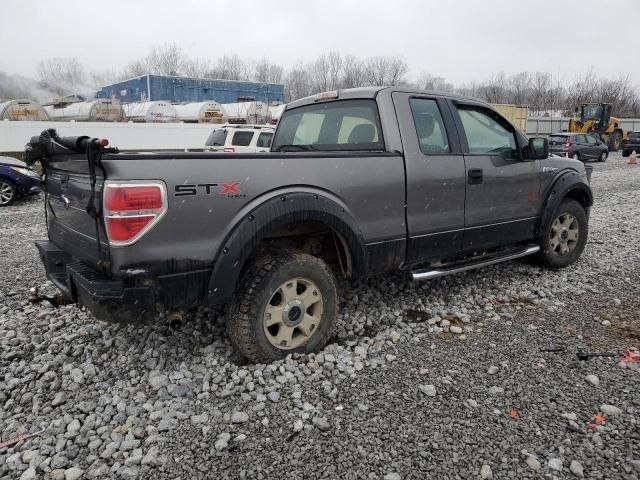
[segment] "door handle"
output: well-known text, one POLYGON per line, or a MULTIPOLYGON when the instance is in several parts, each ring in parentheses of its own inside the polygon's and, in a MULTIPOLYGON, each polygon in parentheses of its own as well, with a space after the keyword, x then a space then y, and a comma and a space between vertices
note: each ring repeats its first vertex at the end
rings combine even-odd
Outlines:
POLYGON ((469 169, 468 172, 468 183, 471 184, 478 184, 482 183, 483 179, 483 170, 481 169, 469 169))

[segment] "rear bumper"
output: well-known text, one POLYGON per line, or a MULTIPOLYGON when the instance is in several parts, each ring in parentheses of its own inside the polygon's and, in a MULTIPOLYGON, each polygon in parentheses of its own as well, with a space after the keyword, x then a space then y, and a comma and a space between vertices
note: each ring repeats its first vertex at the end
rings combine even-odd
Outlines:
POLYGON ((157 310, 169 310, 176 311, 187 310, 202 304, 210 274, 210 270, 202 270, 184 273, 154 277, 117 279, 112 279, 83 262, 76 260, 69 254, 48 240, 40 240, 35 243, 49 279, 70 299, 87 307, 97 319, 108 321, 126 321, 155 318, 157 310))

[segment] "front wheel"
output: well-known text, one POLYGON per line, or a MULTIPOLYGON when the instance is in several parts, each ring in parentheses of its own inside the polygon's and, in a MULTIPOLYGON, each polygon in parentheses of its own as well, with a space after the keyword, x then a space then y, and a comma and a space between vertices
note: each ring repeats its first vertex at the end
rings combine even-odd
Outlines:
POLYGON ((601 162, 605 162, 607 159, 608 155, 606 151, 601 152, 601 153, 599 157, 599 161, 601 162))
POLYGON ((304 353, 315 352, 323 348, 334 333, 337 318, 338 298, 335 277, 325 261, 310 255, 287 250, 265 254, 253 260, 243 274, 227 320, 227 332, 235 348, 251 361, 266 363, 284 358, 291 353, 304 353))
POLYGON ((14 185, 8 181, 0 178, 0 206, 8 206, 12 204, 16 200, 17 196, 17 191, 14 185))
POLYGON ((586 244, 588 233, 588 218, 584 207, 578 202, 572 199, 566 199, 561 202, 548 224, 543 227, 541 239, 541 250, 537 258, 542 265, 553 268, 562 268, 575 262, 580 256, 586 244))

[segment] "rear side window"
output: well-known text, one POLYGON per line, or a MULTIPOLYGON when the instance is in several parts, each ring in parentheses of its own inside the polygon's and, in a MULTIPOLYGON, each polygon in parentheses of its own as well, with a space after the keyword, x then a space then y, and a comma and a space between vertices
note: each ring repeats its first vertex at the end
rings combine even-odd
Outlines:
POLYGON ((492 111, 481 107, 467 106, 458 106, 458 111, 465 133, 469 149, 469 153, 474 154, 497 155, 510 157, 516 149, 516 142, 514 133, 512 129, 508 127, 508 123, 492 111))
POLYGON ((384 145, 377 106, 374 100, 364 99, 356 100, 342 100, 308 105, 285 111, 279 123, 273 142, 272 151, 286 150, 293 151, 313 150, 317 151, 356 150, 384 150, 384 145))
POLYGON ((588 145, 589 144, 595 145, 596 144, 598 140, 592 135, 587 135, 586 137, 588 145))
POLYGON ((218 129, 213 131, 208 138, 205 144, 207 146, 224 146, 227 134, 227 130, 222 129, 218 129))
POLYGON ((586 136, 581 134, 577 135, 575 135, 575 139, 576 143, 582 143, 580 144, 586 143, 586 136))
POLYGON ((563 144, 567 141, 568 137, 569 136, 561 135, 551 135, 550 138, 549 143, 552 145, 558 145, 563 144))
POLYGON ((439 109, 435 100, 420 98, 411 98, 409 102, 419 143, 420 149, 423 153, 430 155, 444 154, 450 152, 449 144, 443 121, 439 109))
POLYGON ((233 134, 232 142, 232 146, 249 146, 253 137, 254 132, 248 131, 238 131, 233 134))
POLYGON ((259 135, 256 146, 259 147, 264 148, 268 148, 270 147, 273 134, 272 132, 263 132, 259 135))

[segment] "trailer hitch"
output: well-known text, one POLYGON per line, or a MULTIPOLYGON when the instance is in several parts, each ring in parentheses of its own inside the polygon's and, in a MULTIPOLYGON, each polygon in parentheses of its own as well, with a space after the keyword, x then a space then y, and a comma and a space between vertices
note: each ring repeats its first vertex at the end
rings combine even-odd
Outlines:
POLYGON ((73 303, 69 298, 64 295, 58 294, 52 297, 40 295, 39 291, 37 287, 31 287, 30 290, 30 298, 29 300, 31 303, 38 304, 45 301, 49 302, 54 308, 58 308, 59 306, 66 305, 73 303))

